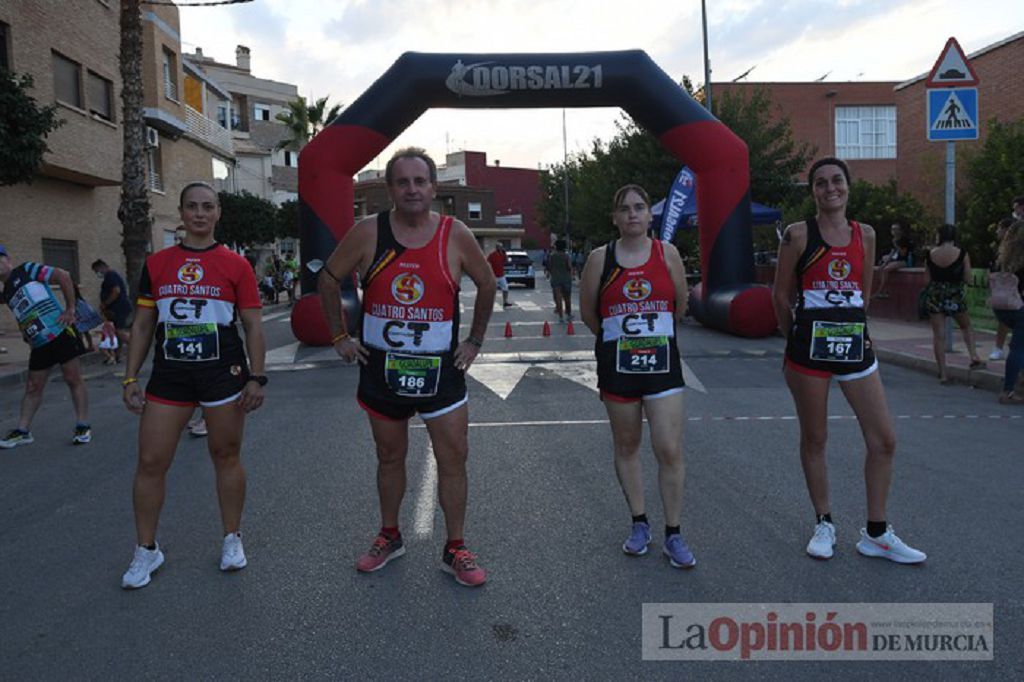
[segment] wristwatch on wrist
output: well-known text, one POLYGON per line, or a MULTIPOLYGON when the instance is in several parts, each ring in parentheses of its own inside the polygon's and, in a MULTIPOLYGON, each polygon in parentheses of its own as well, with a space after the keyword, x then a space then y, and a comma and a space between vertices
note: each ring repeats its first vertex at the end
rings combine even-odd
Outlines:
POLYGON ((266 386, 268 382, 268 377, 265 375, 250 375, 246 381, 254 381, 262 387, 266 386))

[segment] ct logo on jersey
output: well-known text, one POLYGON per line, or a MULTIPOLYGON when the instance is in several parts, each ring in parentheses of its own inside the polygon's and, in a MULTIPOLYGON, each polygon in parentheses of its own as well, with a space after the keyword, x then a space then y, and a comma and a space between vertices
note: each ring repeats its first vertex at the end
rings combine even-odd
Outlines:
POLYGON ((418 275, 411 273, 401 273, 392 280, 391 291, 394 298, 400 303, 407 305, 413 305, 421 300, 425 291, 425 286, 422 279, 418 275))
POLYGON ((180 267, 177 274, 179 281, 185 284, 195 284, 202 280, 204 276, 204 271, 201 264, 193 262, 187 262, 180 267))
POLYGON ((846 259, 838 258, 829 262, 828 267, 829 276, 834 280, 845 280, 850 274, 852 270, 851 264, 846 259))
POLYGON ((649 297, 653 288, 648 280, 637 278, 626 280, 622 290, 625 297, 632 301, 640 301, 649 297))

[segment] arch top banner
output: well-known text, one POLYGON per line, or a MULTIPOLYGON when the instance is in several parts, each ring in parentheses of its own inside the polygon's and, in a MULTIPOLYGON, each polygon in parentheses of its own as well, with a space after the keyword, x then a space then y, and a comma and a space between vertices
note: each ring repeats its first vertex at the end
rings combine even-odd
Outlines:
POLYGON ((620 107, 628 109, 639 124, 657 136, 679 123, 714 119, 641 50, 577 53, 473 54, 461 53, 405 53, 358 99, 345 110, 335 123, 364 126, 394 138, 429 108, 513 108, 620 107), (405 106, 391 107, 397 97, 405 106))
MULTIPOLYGON (((620 107, 696 174, 703 285, 691 298, 691 310, 705 324, 749 336, 763 336, 774 331, 775 323, 768 289, 755 287, 749 200, 749 163, 747 146, 640 50, 603 52, 482 54, 406 52, 378 80, 301 150, 299 164, 300 227, 303 263, 326 259, 353 224, 353 177, 429 108, 505 108, 620 107)), ((315 304, 311 300, 296 306, 291 323, 298 339, 321 346, 329 341, 324 325, 310 322, 319 315, 301 313, 315 304)), ((316 278, 304 266, 301 285, 306 292, 316 291, 316 278)))

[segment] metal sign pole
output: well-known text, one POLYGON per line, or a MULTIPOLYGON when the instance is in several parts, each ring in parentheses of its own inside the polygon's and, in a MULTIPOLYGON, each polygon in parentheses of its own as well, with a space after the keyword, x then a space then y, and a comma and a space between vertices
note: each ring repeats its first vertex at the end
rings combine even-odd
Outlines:
MULTIPOLYGON (((947 141, 946 145, 945 210, 945 222, 951 225, 955 225, 955 174, 956 164, 955 141, 947 141)), ((953 321, 948 315, 945 319, 945 348, 947 352, 953 351, 953 321)))

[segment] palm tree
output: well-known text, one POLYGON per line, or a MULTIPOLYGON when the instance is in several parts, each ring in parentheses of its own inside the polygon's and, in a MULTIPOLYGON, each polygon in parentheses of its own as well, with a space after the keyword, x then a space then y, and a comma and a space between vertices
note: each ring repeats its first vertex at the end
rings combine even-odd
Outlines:
POLYGON ((121 26, 120 69, 122 81, 122 124, 124 141, 121 196, 118 214, 123 230, 122 248, 125 252, 127 281, 132 291, 136 292, 151 236, 150 206, 146 185, 145 123, 143 112, 142 45, 142 24, 140 0, 121 0, 121 26))
POLYGON ((338 116, 343 106, 342 104, 336 104, 325 114, 328 97, 319 98, 312 105, 308 104, 305 98, 301 96, 295 100, 288 102, 289 111, 278 113, 275 118, 289 129, 289 136, 282 140, 276 145, 276 149, 288 149, 297 150, 307 143, 327 124, 338 116))

